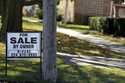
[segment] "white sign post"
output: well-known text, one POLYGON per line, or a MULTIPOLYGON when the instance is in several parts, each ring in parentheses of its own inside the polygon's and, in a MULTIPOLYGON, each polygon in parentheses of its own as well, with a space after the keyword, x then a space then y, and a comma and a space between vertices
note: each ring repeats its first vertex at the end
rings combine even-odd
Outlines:
POLYGON ((40 57, 41 51, 41 33, 37 32, 25 32, 13 33, 9 32, 11 33, 7 33, 7 58, 31 58, 40 57))

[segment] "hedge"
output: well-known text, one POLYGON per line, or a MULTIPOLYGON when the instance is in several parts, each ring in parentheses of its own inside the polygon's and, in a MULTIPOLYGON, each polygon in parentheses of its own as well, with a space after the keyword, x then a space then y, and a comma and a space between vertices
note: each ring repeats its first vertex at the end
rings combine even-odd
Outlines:
POLYGON ((114 18, 100 17, 90 17, 90 24, 89 22, 90 26, 90 29, 96 30, 103 33, 108 34, 112 34, 116 36, 125 36, 125 18, 114 18))

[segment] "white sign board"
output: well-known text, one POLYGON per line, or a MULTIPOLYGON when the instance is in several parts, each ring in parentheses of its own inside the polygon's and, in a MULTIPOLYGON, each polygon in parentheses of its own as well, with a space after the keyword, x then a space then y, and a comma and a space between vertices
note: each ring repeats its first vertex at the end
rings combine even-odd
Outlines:
POLYGON ((13 33, 9 32, 11 33, 7 33, 7 57, 10 58, 17 58, 24 57, 22 58, 28 57, 32 57, 30 58, 35 57, 39 57, 41 52, 41 47, 40 49, 41 45, 41 33, 37 32, 25 32, 13 33))

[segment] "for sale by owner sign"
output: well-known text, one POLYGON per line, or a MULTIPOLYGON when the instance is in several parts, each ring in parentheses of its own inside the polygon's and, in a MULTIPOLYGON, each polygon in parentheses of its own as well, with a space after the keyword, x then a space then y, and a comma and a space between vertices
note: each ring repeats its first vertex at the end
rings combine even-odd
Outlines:
POLYGON ((35 57, 39 57, 41 52, 41 48, 40 50, 41 44, 41 33, 37 32, 25 32, 13 33, 9 32, 11 33, 7 33, 7 57, 10 58, 16 58, 25 57, 23 58, 28 57, 32 57, 30 58, 35 57))

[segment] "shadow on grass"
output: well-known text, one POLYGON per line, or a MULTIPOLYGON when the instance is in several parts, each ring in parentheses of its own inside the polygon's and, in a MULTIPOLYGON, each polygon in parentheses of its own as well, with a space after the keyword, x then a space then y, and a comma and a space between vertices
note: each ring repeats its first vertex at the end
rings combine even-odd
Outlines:
POLYGON ((62 59, 63 58, 59 58, 59 60, 62 60, 62 61, 58 63, 59 79, 58 78, 59 83, 124 83, 125 75, 125 71, 113 68, 109 69, 103 69, 95 68, 91 66, 87 65, 89 66, 82 66, 84 67, 78 66, 74 63, 74 65, 71 65, 65 64, 62 59))
POLYGON ((2 59, 0 62, 0 70, 1 70, 0 74, 0 78, 8 80, 17 80, 22 81, 20 80, 29 81, 40 81, 41 80, 41 76, 40 65, 39 61, 30 61, 26 60, 14 61, 16 60, 12 61, 8 61, 8 68, 7 73, 8 71, 7 76, 6 78, 5 74, 6 70, 5 69, 5 59, 2 59))
POLYGON ((42 74, 41 72, 43 72, 39 70, 41 70, 40 64, 41 66, 40 61, 40 59, 36 58, 32 59, 28 59, 28 58, 24 60, 23 59, 19 60, 15 60, 11 61, 13 60, 8 60, 8 64, 7 77, 6 74, 6 68, 5 64, 6 62, 5 58, 5 54, 1 54, 1 51, 0 53, 0 83, 49 83, 51 82, 44 81, 43 82, 42 77, 41 73, 42 74))
MULTIPOLYGON (((86 66, 80 67, 82 66, 76 66, 76 63, 73 64, 75 65, 71 65, 65 64, 63 59, 62 58, 58 58, 57 64, 58 70, 58 78, 57 83, 124 83, 125 75, 125 71, 118 69, 113 68, 109 69, 103 69, 95 68, 91 66, 86 66)), ((57 47, 59 52, 63 52, 81 55, 98 56, 110 57, 121 58, 125 58, 123 55, 112 52, 111 52, 108 50, 102 49, 85 41, 79 40, 69 36, 61 34, 57 34, 57 42, 58 46, 57 47)), ((27 82, 24 83, 46 83, 41 80, 39 74, 40 74, 39 65, 40 65, 39 61, 35 61, 31 60, 33 61, 9 61, 8 68, 8 77, 6 80, 12 81, 15 80, 21 81, 21 83, 22 83, 23 80, 27 82)), ((5 78, 5 62, 4 57, 0 57, 0 78, 5 78)), ((0 55, 3 56, 5 55, 0 55)))
MULTIPOLYGON (((124 71, 120 69, 110 68, 112 69, 103 69, 95 68, 89 65, 87 66, 77 66, 76 63, 70 64, 65 64, 63 58, 59 57, 57 59, 58 76, 58 78, 57 83, 124 83, 125 75, 125 71, 124 71)), ((7 79, 4 75, 5 75, 4 65, 4 61, 6 61, 2 58, 0 58, 0 68, 2 68, 0 72, 0 78, 6 79, 9 82, 15 83, 15 81, 19 83, 47 83, 49 82, 42 81, 40 77, 40 70, 39 66, 40 64, 38 60, 24 61, 9 61, 8 66, 8 75, 7 79)))
POLYGON ((57 46, 58 50, 57 48, 58 52, 73 54, 78 55, 96 56, 98 56, 110 58, 120 58, 125 59, 125 54, 113 52, 107 49, 104 49, 88 42, 86 41, 77 39, 73 37, 70 37, 70 36, 59 33, 57 35, 57 46))

